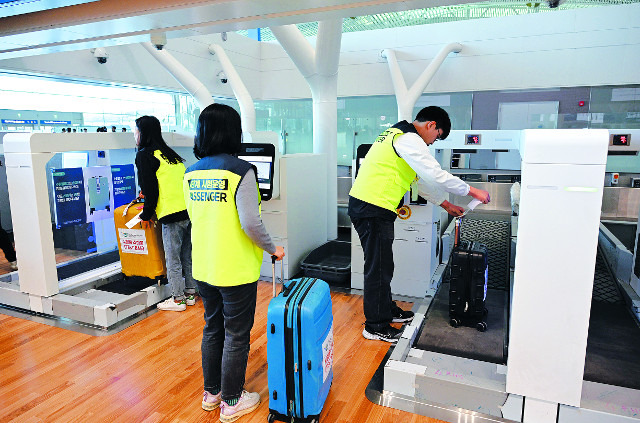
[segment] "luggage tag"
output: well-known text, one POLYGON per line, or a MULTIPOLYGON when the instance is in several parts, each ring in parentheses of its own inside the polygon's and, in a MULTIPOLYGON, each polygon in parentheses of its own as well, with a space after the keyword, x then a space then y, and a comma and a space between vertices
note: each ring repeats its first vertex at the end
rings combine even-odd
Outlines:
POLYGON ((136 225, 141 222, 141 218, 140 217, 142 213, 142 211, 139 212, 141 213, 139 213, 126 223, 125 226, 130 229, 131 229, 136 225))
POLYGON ((467 206, 465 209, 465 211, 463 213, 460 217, 462 217, 469 213, 469 212, 474 210, 478 205, 482 203, 483 202, 477 199, 473 199, 467 206))

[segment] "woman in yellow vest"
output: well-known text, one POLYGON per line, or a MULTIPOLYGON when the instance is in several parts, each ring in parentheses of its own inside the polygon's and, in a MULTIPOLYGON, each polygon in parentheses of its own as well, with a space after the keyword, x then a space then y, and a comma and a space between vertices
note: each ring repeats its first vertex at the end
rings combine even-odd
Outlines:
POLYGON ((193 271, 203 303, 205 323, 202 342, 202 362, 204 381, 203 409, 209 411, 221 406, 220 421, 224 423, 234 421, 239 417, 256 409, 260 402, 259 393, 244 391, 245 375, 250 344, 250 333, 254 320, 258 280, 264 251, 280 260, 284 257, 284 248, 274 245, 261 220, 259 194, 256 169, 249 163, 236 157, 240 147, 242 135, 240 115, 232 108, 221 104, 212 104, 204 109, 199 117, 195 137, 194 154, 200 161, 187 169, 184 178, 184 198, 192 225, 193 271))
POLYGON ((158 304, 157 309, 171 311, 184 311, 187 305, 195 305, 195 282, 192 276, 191 243, 191 225, 184 201, 182 185, 185 170, 184 159, 168 146, 162 137, 159 119, 153 116, 142 116, 135 120, 134 135, 138 149, 135 161, 138 172, 138 179, 145 201, 141 217, 143 227, 147 227, 155 215, 162 228, 162 234, 168 280, 173 296, 158 304))

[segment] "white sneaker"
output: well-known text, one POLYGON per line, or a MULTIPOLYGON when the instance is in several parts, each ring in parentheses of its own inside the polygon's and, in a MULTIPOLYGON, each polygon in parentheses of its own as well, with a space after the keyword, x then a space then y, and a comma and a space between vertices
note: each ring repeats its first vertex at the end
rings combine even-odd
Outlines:
POLYGON ((223 423, 227 423, 235 421, 240 417, 257 409, 260 403, 260 395, 255 392, 251 393, 246 391, 243 391, 239 400, 234 406, 229 406, 225 401, 221 401, 220 421, 223 423))
POLYGON ((10 269, 16 271, 14 270, 18 270, 17 261, 11 261, 13 262, 9 262, 10 269))
POLYGON ((169 311, 182 311, 186 310, 186 302, 184 299, 176 302, 172 296, 164 301, 157 304, 157 308, 160 310, 169 311))

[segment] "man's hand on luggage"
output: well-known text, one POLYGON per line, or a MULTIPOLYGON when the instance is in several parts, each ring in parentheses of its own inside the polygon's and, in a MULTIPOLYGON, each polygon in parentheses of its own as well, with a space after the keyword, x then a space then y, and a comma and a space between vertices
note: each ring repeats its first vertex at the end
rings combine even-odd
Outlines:
POLYGON ((281 246, 276 246, 276 252, 272 255, 277 257, 277 259, 275 260, 279 261, 283 259, 285 255, 285 252, 283 247, 281 246))
POLYGON ((440 206, 449 214, 455 217, 460 216, 464 213, 464 208, 459 206, 457 206, 445 200, 440 206))
POLYGON ((478 189, 470 186, 469 195, 476 199, 480 201, 484 204, 488 204, 490 201, 490 197, 488 192, 484 190, 478 189))
POLYGON ((143 220, 140 222, 141 224, 142 229, 148 229, 153 223, 153 221, 151 219, 147 221, 143 220))

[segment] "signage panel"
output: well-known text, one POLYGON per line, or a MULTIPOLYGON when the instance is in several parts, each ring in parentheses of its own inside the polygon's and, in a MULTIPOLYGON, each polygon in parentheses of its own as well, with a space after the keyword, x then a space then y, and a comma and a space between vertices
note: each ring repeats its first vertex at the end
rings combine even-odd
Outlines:
POLYGON ((71 123, 71 121, 61 120, 40 120, 40 124, 47 125, 70 125, 71 123))
POLYGON ((0 121, 4 124, 28 124, 33 125, 38 124, 38 120, 29 120, 11 119, 3 119, 0 121))

